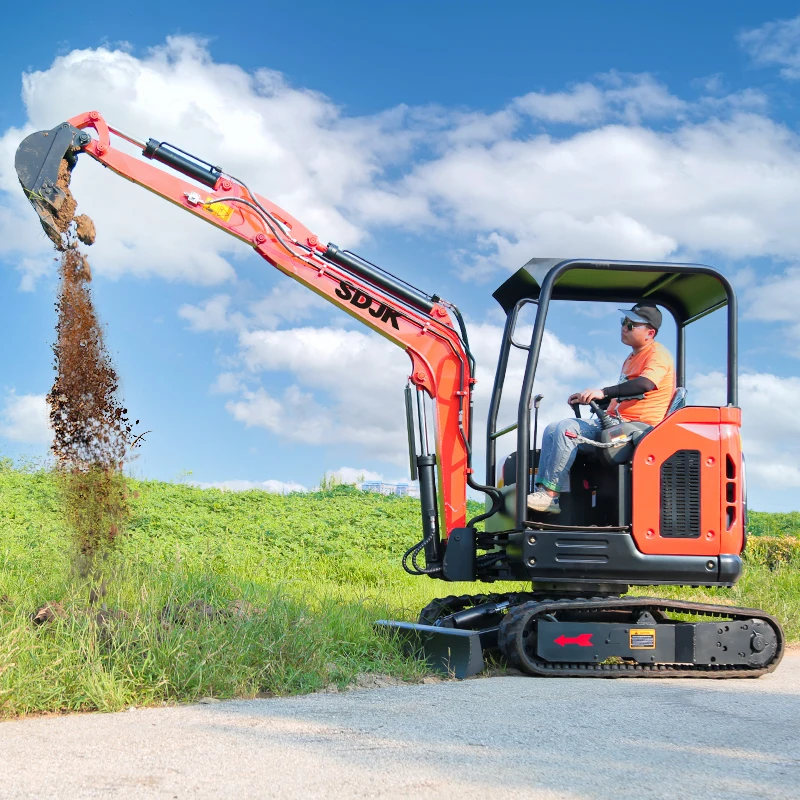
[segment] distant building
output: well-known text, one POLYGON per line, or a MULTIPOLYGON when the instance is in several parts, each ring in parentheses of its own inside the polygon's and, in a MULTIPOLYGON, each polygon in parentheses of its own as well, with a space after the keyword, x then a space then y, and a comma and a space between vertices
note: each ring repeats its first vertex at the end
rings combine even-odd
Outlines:
POLYGON ((394 496, 419 498, 419 489, 416 484, 400 483, 389 483, 377 481, 364 481, 360 487, 362 491, 394 496))

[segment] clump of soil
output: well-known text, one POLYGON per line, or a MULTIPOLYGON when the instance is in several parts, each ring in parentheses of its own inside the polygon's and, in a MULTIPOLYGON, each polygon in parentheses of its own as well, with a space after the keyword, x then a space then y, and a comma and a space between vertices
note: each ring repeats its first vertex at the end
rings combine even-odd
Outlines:
POLYGON ((66 159, 61 161, 56 186, 64 192, 65 198, 59 210, 53 212, 52 217, 56 230, 51 229, 44 225, 45 231, 54 243, 58 250, 65 250, 62 235, 67 233, 73 220, 77 206, 77 202, 74 198, 69 187, 71 176, 71 168, 66 159))
POLYGON ((70 173, 67 162, 62 160, 57 184, 67 197, 55 219, 59 237, 50 236, 62 254, 56 328, 57 340, 53 346, 55 378, 48 400, 54 437, 52 448, 61 478, 66 516, 76 534, 79 572, 84 575, 91 571, 95 560, 120 532, 130 514, 122 471, 131 444, 132 426, 118 394, 119 380, 104 340, 103 330, 95 311, 89 285, 91 276, 88 260, 77 248, 75 236, 87 245, 95 241, 95 223, 86 215, 74 217, 77 205, 69 189, 70 173))
POLYGON ((96 231, 94 223, 88 215, 80 215, 75 217, 76 229, 77 238, 83 243, 87 245, 93 245, 96 239, 96 231))
POLYGON ((66 617, 66 613, 63 607, 58 603, 47 603, 30 616, 34 624, 39 625, 55 621, 57 619, 62 619, 66 617))

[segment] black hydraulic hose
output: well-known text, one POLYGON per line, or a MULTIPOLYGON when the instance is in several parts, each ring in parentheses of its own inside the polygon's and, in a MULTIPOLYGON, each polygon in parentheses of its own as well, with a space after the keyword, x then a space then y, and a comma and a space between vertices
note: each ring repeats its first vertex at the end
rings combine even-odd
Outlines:
POLYGON ((471 373, 474 373, 475 360, 470 349, 466 326, 462 314, 456 305, 447 302, 447 306, 452 309, 459 325, 461 338, 465 348, 466 353, 470 362, 470 367, 471 373))
MULTIPOLYGON (((226 202, 235 202, 247 206, 257 213, 262 219, 278 242, 291 256, 305 260, 305 256, 297 253, 287 246, 282 238, 287 238, 283 232, 278 233, 274 224, 276 222, 272 216, 267 212, 263 208, 260 204, 235 196, 226 196, 204 203, 204 205, 211 205, 226 202)), ((294 243, 298 246, 310 252, 309 248, 305 247, 298 243, 294 243)))
POLYGON ((422 567, 418 565, 417 560, 419 555, 430 542, 435 534, 430 533, 425 538, 408 549, 404 554, 401 562, 404 570, 411 575, 425 575, 436 574, 442 572, 442 566, 438 565, 434 567, 422 567), (408 566, 409 557, 412 562, 413 569, 408 566))

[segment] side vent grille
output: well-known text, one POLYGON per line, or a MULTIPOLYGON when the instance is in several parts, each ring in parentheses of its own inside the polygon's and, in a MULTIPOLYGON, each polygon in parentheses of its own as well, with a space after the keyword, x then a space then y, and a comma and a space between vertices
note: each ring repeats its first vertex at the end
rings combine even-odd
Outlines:
POLYGON ((675 453, 661 465, 661 481, 660 536, 674 538, 697 538, 701 536, 700 525, 700 450, 680 450, 675 453))

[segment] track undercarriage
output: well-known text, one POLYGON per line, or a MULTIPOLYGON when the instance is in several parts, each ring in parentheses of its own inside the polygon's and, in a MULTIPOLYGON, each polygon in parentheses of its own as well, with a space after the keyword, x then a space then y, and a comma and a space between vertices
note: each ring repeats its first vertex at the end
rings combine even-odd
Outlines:
POLYGON ((433 601, 421 612, 418 624, 382 623, 403 634, 411 648, 436 668, 464 678, 484 668, 483 653, 492 653, 527 675, 553 677, 638 677, 755 678, 775 670, 783 654, 784 634, 778 620, 757 610, 650 597, 590 596, 548 596, 541 592, 452 596, 433 601))

